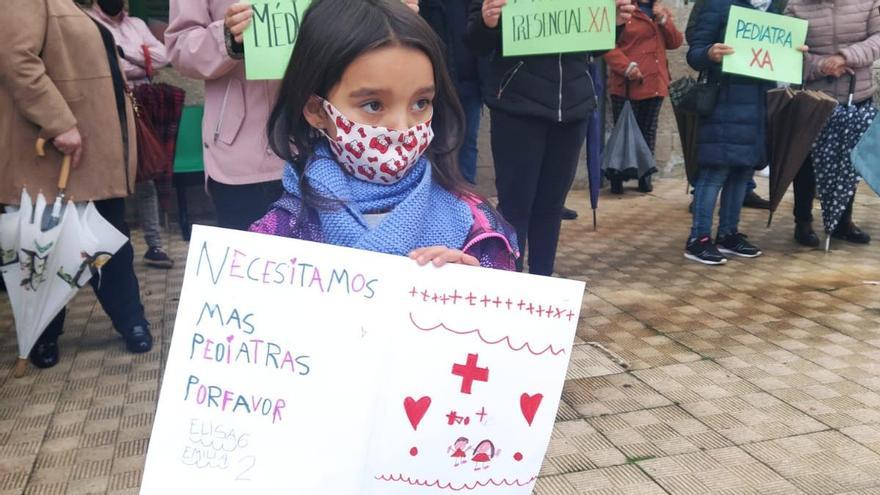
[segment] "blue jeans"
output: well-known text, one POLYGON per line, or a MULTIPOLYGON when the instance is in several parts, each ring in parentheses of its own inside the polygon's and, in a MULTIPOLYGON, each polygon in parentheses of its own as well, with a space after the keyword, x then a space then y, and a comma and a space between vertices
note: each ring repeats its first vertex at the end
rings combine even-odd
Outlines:
POLYGON ((478 136, 483 102, 478 88, 471 89, 463 86, 460 91, 460 101, 464 111, 466 121, 465 138, 459 153, 459 167, 462 174, 467 181, 472 184, 476 184, 476 175, 478 151, 478 136))
POLYGON ((694 192, 694 209, 691 239, 697 239, 711 235, 715 205, 721 192, 719 215, 718 238, 737 232, 743 202, 747 192, 749 183, 753 176, 754 170, 750 167, 708 167, 700 169, 694 192))

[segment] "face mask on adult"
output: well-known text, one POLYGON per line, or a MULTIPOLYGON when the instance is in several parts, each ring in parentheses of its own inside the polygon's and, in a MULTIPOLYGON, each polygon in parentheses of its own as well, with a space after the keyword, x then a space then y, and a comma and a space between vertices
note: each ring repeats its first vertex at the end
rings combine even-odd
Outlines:
POLYGON ((124 7, 124 0, 97 0, 97 3, 101 10, 102 11, 109 16, 113 17, 121 13, 124 7))

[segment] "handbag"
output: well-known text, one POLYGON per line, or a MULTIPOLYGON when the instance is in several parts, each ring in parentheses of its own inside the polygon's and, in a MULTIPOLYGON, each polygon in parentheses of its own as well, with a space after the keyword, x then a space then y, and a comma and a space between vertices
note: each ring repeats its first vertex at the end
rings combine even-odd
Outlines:
POLYGON ((718 94, 720 90, 720 84, 716 82, 709 82, 707 72, 701 72, 697 80, 689 76, 674 81, 670 86, 670 98, 672 102, 678 109, 704 117, 710 116, 713 112, 717 103, 718 94))
POLYGON ((136 183, 163 178, 168 174, 167 158, 164 147, 160 141, 155 130, 132 92, 128 90, 128 95, 131 101, 136 131, 136 143, 138 164, 137 168, 136 183))

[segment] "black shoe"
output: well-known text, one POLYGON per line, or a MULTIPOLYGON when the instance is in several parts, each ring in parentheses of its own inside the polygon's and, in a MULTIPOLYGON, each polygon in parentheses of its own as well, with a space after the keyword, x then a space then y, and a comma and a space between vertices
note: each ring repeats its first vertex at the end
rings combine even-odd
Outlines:
POLYGON ((165 269, 169 269, 173 267, 174 263, 170 258, 165 251, 157 247, 150 247, 144 256, 144 261, 148 266, 165 269))
POLYGON ((694 210, 694 200, 692 199, 689 205, 688 210, 690 214, 693 214, 694 210))
POLYGON ((578 217, 578 213, 574 210, 564 207, 562 209, 562 214, 561 216, 562 220, 576 220, 578 217))
POLYGON ((845 226, 839 226, 832 234, 832 238, 844 240, 851 243, 860 244, 869 244, 871 240, 870 235, 861 230, 854 223, 850 223, 845 226))
POLYGON ((762 198, 756 193, 754 191, 750 191, 746 196, 743 203, 743 207, 757 209, 761 209, 770 210, 770 202, 762 198))
POLYGON ((139 325, 130 329, 127 333, 123 335, 126 345, 127 350, 132 353, 145 353, 151 350, 153 342, 152 335, 151 337, 149 326, 139 325))
POLYGON ((716 243, 720 252, 724 254, 729 254, 747 258, 754 258, 762 255, 761 250, 747 241, 747 236, 739 232, 717 239, 716 243))
POLYGON ((820 246, 820 239, 814 231, 810 222, 798 222, 794 232, 794 238, 796 242, 804 246, 815 248, 820 246))
POLYGON ((610 182, 611 183, 610 190, 612 194, 621 195, 624 193, 623 186, 623 181, 619 179, 611 179, 610 182))
POLYGON ((693 239, 688 241, 684 255, 686 259, 709 265, 719 265, 726 264, 728 260, 719 251, 709 236, 698 239, 693 239))
POLYGON ((29 356, 30 362, 38 368, 43 369, 54 367, 59 361, 59 350, 57 338, 44 340, 41 338, 33 348, 29 356))
POLYGON ((652 179, 650 175, 639 179, 638 191, 644 193, 649 193, 653 192, 652 179))

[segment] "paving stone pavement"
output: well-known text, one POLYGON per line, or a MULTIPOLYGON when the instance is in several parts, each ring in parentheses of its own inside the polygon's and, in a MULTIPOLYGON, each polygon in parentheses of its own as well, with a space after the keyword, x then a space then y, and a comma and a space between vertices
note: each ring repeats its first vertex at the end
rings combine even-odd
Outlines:
MULTIPOLYGON (((681 180, 658 180, 655 193, 601 197, 598 232, 593 231, 584 191, 574 191, 568 200, 583 219, 564 224, 557 269, 559 275, 588 282, 574 352, 548 454, 534 493, 538 495, 769 494, 880 494, 880 286, 864 283, 880 280, 880 248, 835 244, 831 253, 799 248, 791 241, 790 199, 783 203, 772 228, 766 229, 766 212, 744 211, 742 230, 766 252, 764 257, 710 268, 683 260, 682 251, 690 220, 681 180)), ((82 290, 72 303, 61 342, 62 362, 51 370, 30 369, 23 379, 10 377, 16 349, 12 316, 5 295, 0 295, 0 494, 137 494, 182 280, 186 244, 170 233, 170 252, 178 264, 172 271, 146 269, 137 261, 144 302, 156 339, 155 349, 146 355, 129 355, 89 290, 82 290)), ((858 198, 855 217, 866 230, 880 236, 880 198, 865 190, 858 198)), ((136 234, 136 253, 143 253, 142 239, 136 234)))

